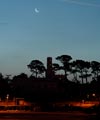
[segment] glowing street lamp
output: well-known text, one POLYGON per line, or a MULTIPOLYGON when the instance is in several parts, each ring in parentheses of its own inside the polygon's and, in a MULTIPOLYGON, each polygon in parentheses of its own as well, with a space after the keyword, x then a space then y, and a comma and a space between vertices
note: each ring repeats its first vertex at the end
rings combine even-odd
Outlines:
POLYGON ((6 97, 7 101, 7 105, 8 107, 8 103, 9 95, 8 93, 6 97))
POLYGON ((9 95, 8 93, 6 97, 6 98, 8 102, 9 96, 9 95))
POLYGON ((94 97, 97 95, 94 93, 91 95, 94 97))

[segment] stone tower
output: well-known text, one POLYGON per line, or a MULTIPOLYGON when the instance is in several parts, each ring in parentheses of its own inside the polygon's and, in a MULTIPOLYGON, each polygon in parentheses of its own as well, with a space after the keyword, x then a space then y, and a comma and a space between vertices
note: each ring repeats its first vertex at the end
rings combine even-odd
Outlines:
POLYGON ((48 79, 52 78, 53 74, 52 67, 52 57, 47 57, 47 69, 46 76, 48 79))

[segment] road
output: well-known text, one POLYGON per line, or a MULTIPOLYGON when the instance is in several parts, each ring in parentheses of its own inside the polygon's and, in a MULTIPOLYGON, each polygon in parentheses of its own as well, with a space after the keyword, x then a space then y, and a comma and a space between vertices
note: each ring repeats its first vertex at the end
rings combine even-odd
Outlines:
POLYGON ((22 112, 16 113, 9 113, 5 112, 7 113, 0 113, 0 120, 34 120, 32 119, 37 120, 43 120, 41 119, 46 120, 96 120, 95 115, 91 114, 86 114, 78 112, 68 112, 70 113, 63 112, 65 113, 59 112, 48 112, 50 113, 46 112, 42 112, 30 113, 32 112, 28 113, 23 113, 25 112, 21 113, 22 112))

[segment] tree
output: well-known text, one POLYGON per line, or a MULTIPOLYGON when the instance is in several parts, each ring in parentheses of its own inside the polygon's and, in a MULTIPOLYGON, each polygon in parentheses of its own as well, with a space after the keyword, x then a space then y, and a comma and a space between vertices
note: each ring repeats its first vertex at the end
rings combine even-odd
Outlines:
POLYGON ((84 67, 83 71, 84 73, 83 78, 85 78, 86 79, 86 83, 87 83, 87 78, 91 76, 90 72, 89 74, 90 70, 90 66, 91 68, 90 62, 86 61, 84 63, 84 67))
POLYGON ((95 61, 91 61, 91 66, 92 72, 94 75, 94 79, 97 79, 99 75, 100 71, 100 62, 95 61))
POLYGON ((72 60, 72 57, 68 55, 63 55, 56 57, 56 60, 59 60, 62 64, 63 66, 60 67, 64 70, 65 74, 65 79, 67 79, 68 81, 67 75, 68 77, 68 72, 72 71, 71 70, 71 65, 70 61, 72 60))
POLYGON ((10 74, 8 75, 6 75, 5 79, 8 83, 9 85, 11 82, 11 77, 10 79, 11 75, 10 74))
POLYGON ((44 73, 45 69, 44 65, 41 61, 37 60, 32 60, 29 65, 26 66, 30 69, 31 73, 32 71, 32 76, 34 76, 34 73, 36 78, 38 77, 38 74, 40 74, 44 73))
POLYGON ((0 74, 0 80, 4 79, 3 78, 3 76, 1 72, 0 74))
POLYGON ((79 60, 74 61, 75 67, 81 75, 80 76, 82 80, 82 85, 83 83, 83 73, 84 65, 84 61, 82 60, 77 59, 79 60))
POLYGON ((3 75, 2 74, 1 72, 0 74, 0 97, 4 98, 2 97, 4 97, 9 93, 10 89, 8 82, 5 80, 3 75))
POLYGON ((11 84, 12 88, 11 86, 12 90, 12 92, 13 96, 20 97, 25 97, 25 94, 27 94, 28 86, 28 81, 27 83, 28 79, 28 78, 27 74, 23 73, 22 73, 18 75, 13 77, 11 84))
POLYGON ((76 82, 80 82, 78 80, 78 75, 77 74, 79 71, 77 67, 76 61, 73 61, 71 65, 72 65, 72 67, 71 71, 72 69, 71 73, 72 73, 74 77, 74 81, 76 82))
POLYGON ((82 79, 82 83, 83 85, 83 80, 85 77, 86 81, 87 84, 87 78, 91 76, 91 74, 89 74, 90 64, 90 62, 82 60, 81 60, 77 59, 79 60, 74 61, 74 66, 76 70, 76 71, 80 73, 80 76, 78 76, 82 79))
POLYGON ((60 68, 59 64, 55 63, 53 63, 52 66, 52 68, 55 75, 56 71, 60 70, 60 68))

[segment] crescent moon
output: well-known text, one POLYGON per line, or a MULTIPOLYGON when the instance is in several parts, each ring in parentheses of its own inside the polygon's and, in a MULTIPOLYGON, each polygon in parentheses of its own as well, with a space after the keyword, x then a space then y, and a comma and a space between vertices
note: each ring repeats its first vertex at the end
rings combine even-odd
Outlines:
POLYGON ((36 7, 35 9, 35 12, 38 13, 39 13, 39 11, 36 7))

